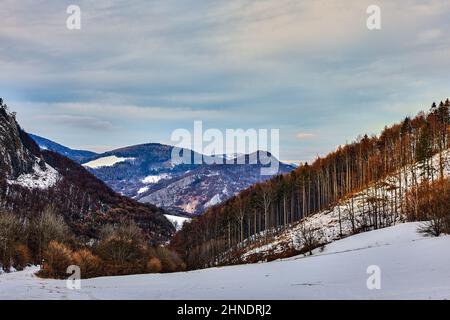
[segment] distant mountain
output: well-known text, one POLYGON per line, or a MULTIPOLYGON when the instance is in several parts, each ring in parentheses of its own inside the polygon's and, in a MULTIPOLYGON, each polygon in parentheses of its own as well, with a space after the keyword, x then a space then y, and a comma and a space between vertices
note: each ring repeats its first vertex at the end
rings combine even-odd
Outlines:
POLYGON ((60 154, 79 163, 83 163, 89 159, 94 157, 98 154, 91 151, 71 149, 48 139, 32 134, 28 134, 39 146, 41 150, 49 150, 60 154))
MULTIPOLYGON (((242 159, 243 155, 236 155, 235 164, 178 164, 171 161, 172 146, 151 143, 122 148, 101 154, 82 165, 87 168, 99 178, 109 185, 115 191, 144 203, 149 203, 183 215, 197 215, 202 213, 208 208, 224 201, 244 189, 258 182, 265 181, 273 176, 260 175, 263 166, 259 160, 256 164, 249 164, 248 155, 246 155, 247 164, 236 164, 237 159, 242 159)), ((280 162, 278 174, 289 173, 295 167, 280 162)), ((198 154, 190 150, 184 150, 193 156, 198 154)), ((222 155, 225 160, 231 157, 222 155)), ((255 153, 257 157, 261 153, 255 153)), ((273 162, 277 160, 272 157, 273 162)))
MULTIPOLYGON (((235 164, 181 164, 173 162, 171 158, 173 147, 168 145, 152 143, 130 146, 99 154, 88 151, 73 150, 57 143, 44 138, 32 135, 33 139, 40 145, 41 149, 47 149, 71 158, 80 163, 115 191, 143 203, 149 203, 180 215, 186 216, 201 214, 208 208, 224 201, 244 189, 258 182, 265 181, 273 176, 260 175, 263 166, 259 160, 257 164, 248 164, 249 155, 223 155, 217 156, 228 161, 234 159, 235 164), (238 160, 244 160, 246 164, 236 164, 238 160)), ((293 170, 294 166, 280 163, 278 174, 288 173, 293 170)), ((202 155, 187 149, 183 151, 192 157, 202 155)), ((273 156, 272 161, 278 161, 273 156)), ((254 154, 259 157, 259 152, 254 154)))
POLYGON ((116 193, 77 163, 55 152, 47 150, 41 150, 31 137, 17 124, 14 114, 10 112, 0 103, 0 211, 10 211, 23 217, 30 217, 43 211, 48 205, 52 205, 56 213, 62 215, 75 235, 83 239, 96 238, 101 227, 108 223, 118 223, 126 219, 132 219, 142 228, 150 242, 159 243, 167 241, 175 230, 169 220, 163 215, 168 213, 150 204, 144 204, 120 195, 116 193))

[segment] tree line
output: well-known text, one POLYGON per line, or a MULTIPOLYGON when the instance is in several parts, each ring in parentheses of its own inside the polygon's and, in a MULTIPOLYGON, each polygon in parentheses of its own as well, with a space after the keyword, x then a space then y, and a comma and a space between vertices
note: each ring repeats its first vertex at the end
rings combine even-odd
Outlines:
MULTIPOLYGON (((445 164, 444 152, 449 148, 450 132, 449 99, 444 102, 433 103, 429 112, 421 112, 414 117, 406 117, 402 122, 385 128, 379 136, 360 136, 354 142, 341 146, 326 156, 317 158, 312 164, 305 163, 289 174, 277 176, 267 182, 256 184, 220 205, 211 208, 203 215, 186 224, 174 237, 171 244, 183 257, 189 269, 218 265, 223 255, 238 251, 243 247, 270 237, 307 217, 341 203, 359 191, 371 187, 371 194, 365 198, 367 215, 363 223, 356 224, 353 220, 352 233, 385 227, 391 224, 399 217, 404 217, 410 208, 404 200, 404 195, 418 187, 422 180, 436 181, 444 178, 445 164), (388 183, 382 180, 389 176, 395 180, 388 183)), ((348 212, 351 218, 354 208, 349 208, 348 212)))
POLYGON ((0 271, 8 271, 20 270, 31 264, 39 264, 41 268, 38 275, 43 277, 60 278, 68 278, 67 269, 72 264, 80 267, 82 278, 143 273, 175 272, 184 270, 185 266, 180 257, 174 252, 163 246, 154 246, 150 245, 142 229, 131 219, 123 219, 119 224, 107 224, 102 227, 98 239, 92 239, 88 242, 81 241, 71 230, 62 215, 58 215, 54 207, 48 206, 40 213, 30 218, 18 215, 11 212, 0 212, 0 271))

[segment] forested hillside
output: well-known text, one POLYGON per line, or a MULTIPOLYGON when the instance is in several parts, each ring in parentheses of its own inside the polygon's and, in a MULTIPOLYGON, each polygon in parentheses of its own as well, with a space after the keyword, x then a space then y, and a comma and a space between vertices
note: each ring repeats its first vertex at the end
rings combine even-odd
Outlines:
MULTIPOLYGON (((203 157, 203 162, 199 164, 178 163, 172 159, 173 146, 154 143, 150 143, 117 149, 98 155, 83 165, 115 191, 143 203, 148 203, 178 214, 190 216, 200 215, 211 206, 222 202, 254 184, 270 179, 271 175, 261 175, 261 170, 265 165, 259 161, 253 165, 248 160, 241 165, 236 156, 235 164, 224 164, 218 163, 213 165, 206 161, 208 156, 199 154, 189 149, 183 150, 183 154, 190 154, 191 160, 195 157, 203 157)), ((280 162, 277 173, 282 174, 290 172, 294 167, 280 162)), ((272 156, 272 163, 279 161, 272 156)))
MULTIPOLYGON (((362 136, 352 143, 340 147, 325 157, 316 159, 312 164, 306 163, 289 174, 277 176, 269 181, 255 185, 229 200, 223 204, 209 209, 206 214, 184 225, 183 229, 175 235, 171 245, 185 258, 189 268, 199 268, 223 262, 225 252, 229 257, 246 247, 282 232, 293 224, 336 205, 360 191, 370 187, 371 193, 363 199, 367 204, 363 210, 370 218, 359 224, 352 226, 352 233, 390 226, 397 218, 406 216, 406 212, 414 204, 404 200, 404 195, 418 189, 421 181, 434 181, 444 178, 445 165, 444 152, 449 148, 450 128, 449 112, 450 104, 449 99, 436 105, 434 102, 429 112, 422 112, 413 118, 407 117, 400 123, 385 128, 379 136, 362 136), (435 165, 431 164, 433 155, 436 161, 435 165)), ((350 201, 350 216, 354 214, 353 201, 350 201)), ((339 211, 339 225, 342 221, 339 211)))
POLYGON ((99 228, 106 223, 116 223, 124 219, 133 219, 143 228, 150 239, 156 242, 167 241, 174 229, 164 215, 165 211, 148 204, 142 204, 117 194, 77 163, 63 156, 48 150, 40 150, 38 146, 33 140, 16 122, 15 114, 9 112, 7 107, 1 99, 0 107, 0 210, 14 212, 17 216, 30 217, 44 211, 46 207, 51 206, 66 219, 74 233, 78 236, 82 236, 88 239, 97 237, 99 228))
POLYGON ((0 98, 0 273, 22 269, 29 263, 40 264, 45 260, 42 270, 42 275, 52 277, 65 277, 67 266, 74 264, 80 266, 84 277, 145 272, 173 271, 182 267, 182 263, 178 257, 161 246, 171 237, 176 229, 164 215, 168 212, 149 204, 143 204, 118 194, 77 163, 57 153, 46 150, 41 151, 38 146, 16 122, 15 116, 0 98))

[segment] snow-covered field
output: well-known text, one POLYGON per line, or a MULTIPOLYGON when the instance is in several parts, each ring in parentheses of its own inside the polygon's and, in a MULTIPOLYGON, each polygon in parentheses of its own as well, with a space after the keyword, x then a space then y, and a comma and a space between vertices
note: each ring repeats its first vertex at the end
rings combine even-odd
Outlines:
POLYGON ((285 260, 257 264, 234 266, 171 274, 156 274, 99 278, 82 281, 82 287, 80 291, 67 289, 65 281, 39 279, 32 274, 36 269, 0 275, 0 299, 203 299, 450 299, 450 236, 435 238, 424 237, 415 232, 419 223, 405 223, 392 227, 360 234, 329 244, 324 251, 309 257, 297 256, 285 260), (381 269, 381 289, 368 290, 366 283, 368 278, 367 267, 375 264, 381 269))

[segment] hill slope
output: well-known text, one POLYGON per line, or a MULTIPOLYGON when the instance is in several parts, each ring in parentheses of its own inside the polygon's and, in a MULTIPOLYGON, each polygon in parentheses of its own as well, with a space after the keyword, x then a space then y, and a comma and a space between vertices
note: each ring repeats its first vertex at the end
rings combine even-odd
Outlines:
POLYGON ((92 151, 82 150, 78 150, 69 148, 57 143, 50 140, 33 134, 28 134, 39 146, 41 150, 47 150, 55 152, 60 154, 79 163, 82 163, 96 156, 98 154, 92 151))
MULTIPOLYGON (((320 230, 316 235, 317 241, 322 244, 329 243, 333 247, 333 242, 342 238, 353 234, 357 232, 352 225, 352 220, 356 230, 361 228, 368 217, 367 213, 374 204, 370 202, 374 195, 384 187, 386 192, 384 197, 380 197, 378 201, 384 203, 384 210, 383 214, 391 219, 387 224, 388 225, 405 222, 406 217, 400 214, 400 201, 396 201, 392 192, 388 192, 389 188, 394 191, 399 189, 397 174, 392 174, 384 179, 340 201, 340 203, 318 213, 305 218, 301 221, 291 225, 268 238, 252 244, 244 245, 236 262, 261 261, 259 260, 273 259, 279 256, 285 256, 287 252, 301 251, 303 245, 302 241, 299 237, 303 227, 320 230)), ((402 181, 408 181, 411 186, 414 179, 425 180, 424 172, 417 164, 401 169, 402 181)), ((442 153, 444 168, 444 177, 450 177, 450 149, 442 153)), ((439 171, 439 156, 435 155, 431 160, 433 170, 439 171)), ((396 193, 399 198, 403 198, 407 188, 403 188, 400 194, 396 193)))
MULTIPOLYGON (((353 142, 340 147, 323 158, 318 158, 311 164, 305 164, 292 171, 289 175, 277 176, 266 182, 255 185, 220 205, 209 209, 205 214, 184 225, 171 242, 173 246, 184 258, 190 268, 201 268, 226 263, 241 263, 242 254, 254 247, 260 247, 269 243, 280 234, 288 233, 292 226, 300 223, 301 228, 306 227, 307 238, 320 238, 313 233, 327 232, 329 226, 324 224, 330 222, 341 237, 349 234, 343 225, 351 225, 351 234, 387 227, 392 225, 400 219, 406 219, 406 209, 416 203, 418 198, 405 203, 403 196, 410 190, 418 187, 421 181, 435 181, 446 176, 448 150, 450 146, 450 103, 448 99, 438 105, 434 103, 428 112, 422 112, 413 118, 407 117, 401 122, 385 128, 378 136, 360 136, 353 142), (305 225, 303 221, 314 220, 315 215, 326 216, 328 212, 332 212, 332 221, 318 219, 315 224, 305 225), (359 192, 368 191, 358 198, 359 192)), ((294 255, 295 251, 289 248, 287 253, 282 247, 277 254, 294 255)), ((409 216, 411 222, 424 217, 415 212, 409 216)), ((304 251, 309 246, 318 245, 310 239, 302 245, 304 251)), ((255 262, 265 258, 256 256, 250 261, 255 262)))
POLYGON ((448 274, 450 263, 448 256, 448 248, 450 244, 450 235, 437 238, 426 238, 416 233, 418 223, 407 223, 354 236, 329 244, 322 253, 307 257, 299 256, 284 260, 258 264, 234 266, 171 274, 156 274, 100 278, 83 280, 81 290, 68 290, 64 281, 39 279, 31 275, 36 269, 0 275, 0 299, 180 299, 247 299, 251 300, 272 299, 450 299, 450 278, 448 274), (366 285, 369 275, 366 271, 370 265, 378 265, 381 271, 381 289, 369 290, 366 285))
POLYGON ((117 194, 77 163, 54 152, 46 150, 41 151, 36 143, 20 127, 16 122, 14 114, 9 113, 4 107, 0 105, 0 210, 12 212, 23 217, 30 217, 43 211, 47 206, 52 205, 57 213, 63 216, 76 236, 88 238, 97 238, 100 227, 107 223, 115 223, 128 219, 134 219, 147 235, 149 241, 158 243, 163 241, 167 241, 174 231, 172 224, 164 217, 164 211, 154 206, 140 203, 117 194))

